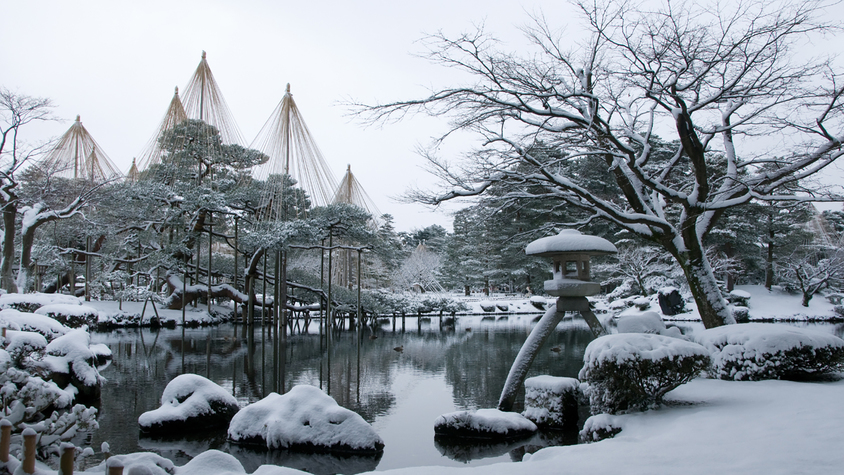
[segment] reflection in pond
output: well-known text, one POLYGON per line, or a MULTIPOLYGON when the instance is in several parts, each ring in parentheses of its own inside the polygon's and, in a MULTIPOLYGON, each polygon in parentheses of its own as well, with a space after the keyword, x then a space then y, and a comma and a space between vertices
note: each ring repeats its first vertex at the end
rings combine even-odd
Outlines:
MULTIPOLYGON (((330 352, 314 324, 310 333, 289 335, 283 340, 268 328, 229 325, 195 329, 124 329, 92 334, 94 342, 107 344, 114 353, 113 363, 101 373, 106 377, 99 420, 101 429, 95 434, 93 447, 108 440, 113 453, 155 451, 181 465, 207 449, 220 449, 235 455, 249 472, 267 462, 319 473, 347 473, 426 465, 461 465, 470 458, 473 465, 511 460, 510 450, 524 453, 524 443, 491 456, 486 450, 454 449, 467 455, 452 456, 450 450, 434 445, 433 420, 441 414, 458 410, 496 407, 508 370, 531 328, 533 315, 513 315, 507 320, 485 322, 479 318, 459 318, 457 324, 440 331, 438 321, 423 322, 420 331, 414 321, 408 322, 404 333, 400 319, 395 333, 389 320, 380 328, 337 333, 330 352), (322 388, 341 405, 356 412, 373 425, 386 444, 383 456, 374 458, 259 451, 234 446, 225 441, 225 431, 203 433, 179 440, 140 438, 137 420, 141 413, 159 407, 161 394, 169 381, 183 372, 203 375, 232 392, 242 406, 260 400, 271 392, 283 392, 298 384, 309 384, 322 388), (473 450, 482 458, 472 458, 473 450)), ((531 375, 546 374, 575 377, 582 364, 583 349, 593 337, 583 321, 564 321, 547 343, 548 348, 559 347, 561 352, 543 351, 533 365, 531 375)), ((529 439, 528 446, 547 446, 529 439)))

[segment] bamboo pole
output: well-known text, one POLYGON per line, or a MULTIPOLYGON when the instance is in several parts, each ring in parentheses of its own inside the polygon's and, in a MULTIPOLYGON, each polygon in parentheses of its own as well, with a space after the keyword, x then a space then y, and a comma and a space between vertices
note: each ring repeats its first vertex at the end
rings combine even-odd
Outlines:
MULTIPOLYGON (((89 289, 91 264, 92 257, 90 253, 91 251, 91 239, 89 235, 86 239, 86 258, 85 281, 85 301, 90 301, 90 291, 89 289)), ((76 289, 71 289, 71 295, 74 295, 76 289)))

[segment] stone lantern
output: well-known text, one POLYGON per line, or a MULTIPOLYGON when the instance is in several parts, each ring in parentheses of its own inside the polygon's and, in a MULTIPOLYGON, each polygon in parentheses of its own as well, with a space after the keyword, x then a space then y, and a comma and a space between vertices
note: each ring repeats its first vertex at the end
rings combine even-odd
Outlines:
POLYGON ((528 244, 525 250, 526 254, 551 258, 553 262, 553 279, 544 282, 544 289, 551 295, 558 296, 555 308, 549 308, 533 329, 522 347, 511 368, 500 397, 498 409, 502 411, 511 411, 517 394, 524 382, 530 366, 539 350, 567 312, 579 312, 596 337, 607 334, 606 330, 592 311, 586 297, 600 292, 600 285, 590 280, 590 257, 594 255, 604 255, 617 253, 615 246, 605 239, 595 236, 585 235, 574 229, 567 229, 554 236, 541 238, 528 244))
POLYGON ((526 254, 552 258, 553 264, 553 279, 544 282, 544 289, 548 294, 559 297, 584 297, 600 293, 600 284, 590 281, 590 257, 594 255, 604 255, 617 253, 616 247, 609 241, 598 236, 585 235, 574 229, 565 229, 557 235, 541 238, 528 244, 525 250, 526 254))

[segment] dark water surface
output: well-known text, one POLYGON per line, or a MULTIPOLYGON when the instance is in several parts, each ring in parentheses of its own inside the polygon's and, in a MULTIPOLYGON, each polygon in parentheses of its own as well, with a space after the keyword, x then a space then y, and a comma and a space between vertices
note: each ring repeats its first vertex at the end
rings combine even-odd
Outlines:
MULTIPOLYGON (((496 319, 473 317, 458 318, 457 325, 440 330, 437 317, 417 328, 416 320, 408 317, 404 333, 400 318, 395 332, 391 321, 374 330, 364 329, 358 338, 353 330, 337 333, 330 351, 314 323, 308 333, 295 332, 282 341, 266 328, 228 325, 197 329, 125 329, 92 334, 93 342, 107 344, 114 353, 113 363, 100 373, 109 380, 103 387, 98 429, 93 439, 96 450, 106 440, 114 453, 154 451, 181 465, 205 450, 218 449, 235 455, 250 473, 262 464, 282 465, 318 473, 345 473, 429 465, 480 465, 520 459, 526 451, 534 451, 543 446, 573 443, 576 434, 550 432, 516 444, 455 444, 434 439, 433 422, 439 415, 457 410, 495 407, 510 367, 538 315, 513 315, 496 319), (233 393, 242 406, 259 400, 271 392, 283 392, 300 383, 321 387, 341 405, 361 414, 385 441, 385 450, 380 457, 348 457, 332 455, 309 455, 278 451, 258 451, 227 444, 224 431, 199 433, 188 439, 153 439, 139 436, 137 420, 142 413, 159 407, 162 390, 172 378, 186 372, 205 376, 233 393)), ((583 350, 593 337, 584 322, 567 320, 559 325, 534 363, 529 376, 541 374, 575 377, 582 365, 583 350)))

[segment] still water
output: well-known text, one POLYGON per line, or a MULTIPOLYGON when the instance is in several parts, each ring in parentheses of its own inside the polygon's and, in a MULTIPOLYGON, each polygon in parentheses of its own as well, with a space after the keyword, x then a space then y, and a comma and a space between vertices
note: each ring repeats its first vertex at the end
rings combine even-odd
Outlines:
MULTIPOLYGON (((103 388, 99 419, 100 429, 94 434, 94 448, 107 440, 113 453, 148 451, 159 453, 180 465, 207 449, 219 449, 236 456, 250 473, 262 464, 282 465, 318 473, 350 473, 415 466, 456 465, 481 465, 521 459, 525 452, 576 441, 576 433, 544 433, 519 443, 457 445, 434 438, 433 424, 438 415, 458 410, 495 407, 510 366, 538 315, 514 315, 499 318, 463 317, 441 329, 437 317, 418 326, 415 318, 408 318, 403 332, 400 317, 395 325, 390 320, 375 328, 335 333, 330 349, 315 323, 305 332, 298 330, 282 340, 266 328, 229 325, 196 329, 124 329, 92 334, 92 342, 108 344, 113 353, 113 362, 100 373, 108 380, 103 388), (341 405, 361 414, 386 442, 382 456, 303 455, 284 451, 258 451, 227 444, 224 431, 198 434, 188 439, 156 439, 140 436, 137 421, 141 413, 159 407, 162 391, 169 381, 181 373, 195 373, 208 378, 232 392, 242 406, 260 400, 271 392, 283 392, 300 383, 321 387, 341 405)), ((583 321, 566 320, 560 324, 535 361, 529 376, 541 374, 575 377, 582 365, 583 350, 593 337, 583 321)))

